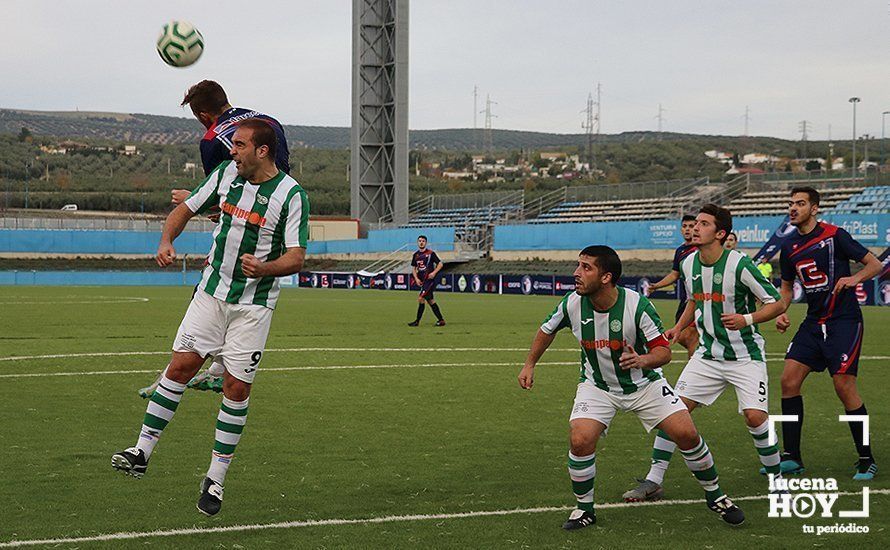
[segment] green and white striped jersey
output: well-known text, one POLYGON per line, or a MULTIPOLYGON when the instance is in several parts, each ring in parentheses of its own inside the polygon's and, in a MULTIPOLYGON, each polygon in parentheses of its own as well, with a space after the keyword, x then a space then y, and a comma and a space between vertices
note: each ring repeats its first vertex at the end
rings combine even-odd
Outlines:
POLYGON ((185 202, 189 209, 198 214, 206 212, 216 205, 223 211, 213 234, 213 242, 200 284, 202 290, 220 300, 231 303, 260 305, 274 309, 279 293, 279 285, 277 277, 248 278, 243 274, 240 257, 244 254, 252 254, 261 261, 272 261, 284 254, 288 248, 307 247, 308 235, 309 204, 306 192, 293 178, 281 171, 272 179, 259 184, 253 184, 238 176, 235 163, 228 161, 222 163, 196 188, 185 202))
POLYGON ((756 326, 745 327, 740 331, 726 329, 721 321, 721 314, 726 313, 746 314, 755 312, 757 299, 766 304, 775 302, 780 299, 780 294, 755 266, 750 258, 736 251, 725 251, 714 265, 706 265, 701 262, 700 251, 696 251, 681 262, 681 275, 690 300, 695 302, 695 321, 699 334, 699 346, 694 354, 699 358, 730 361, 765 360, 764 341, 756 326))
POLYGON ((597 311, 588 297, 580 295, 574 292, 567 294, 541 326, 543 333, 552 334, 564 328, 570 328, 581 345, 581 364, 580 381, 589 380, 602 390, 619 394, 631 394, 641 389, 651 382, 662 378, 661 369, 644 370, 638 369, 623 370, 618 363, 625 345, 631 346, 640 354, 647 353, 651 344, 669 345, 663 336, 662 323, 653 305, 647 298, 632 290, 618 286, 618 300, 609 311, 597 311))

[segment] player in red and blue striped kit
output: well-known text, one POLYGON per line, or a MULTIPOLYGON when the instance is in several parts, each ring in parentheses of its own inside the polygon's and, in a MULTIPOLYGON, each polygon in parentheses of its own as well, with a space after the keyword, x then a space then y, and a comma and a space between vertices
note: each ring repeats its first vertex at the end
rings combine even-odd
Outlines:
MULTIPOLYGON (((782 243, 780 266, 782 282, 781 294, 786 303, 791 303, 794 279, 798 279, 803 288, 808 307, 807 314, 787 350, 782 378, 782 415, 797 415, 799 421, 783 423, 783 448, 781 467, 782 473, 799 473, 804 471, 800 447, 803 413, 802 384, 809 373, 827 370, 831 374, 836 392, 849 416, 867 416, 867 410, 858 392, 856 378, 863 335, 863 317, 856 295, 857 285, 877 275, 881 269, 881 262, 842 228, 816 220, 820 200, 819 193, 809 186, 792 189, 789 204, 790 223, 798 229, 782 243), (856 275, 851 275, 850 260, 865 265, 856 275)), ((864 422, 849 422, 850 428, 859 457, 854 480, 872 480, 877 470, 871 447, 863 442, 864 422)), ((783 333, 791 324, 786 313, 777 318, 777 329, 783 333)))
POLYGON ((416 319, 407 325, 415 327, 419 325, 425 308, 425 303, 429 304, 437 318, 436 326, 445 326, 445 322, 438 305, 434 299, 434 292, 437 282, 436 277, 443 266, 436 253, 427 247, 427 237, 421 234, 417 239, 418 250, 414 252, 411 264, 413 268, 413 278, 421 288, 418 298, 418 306, 416 319))

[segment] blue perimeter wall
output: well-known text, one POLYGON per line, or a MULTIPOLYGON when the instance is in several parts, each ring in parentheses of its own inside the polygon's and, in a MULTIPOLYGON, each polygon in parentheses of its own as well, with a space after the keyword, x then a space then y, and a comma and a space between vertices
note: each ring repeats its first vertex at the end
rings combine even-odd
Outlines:
MULTIPOLYGON (((647 221, 511 225, 495 227, 494 251, 530 250, 578 250, 589 244, 607 244, 618 250, 639 249, 672 249, 681 243, 678 220, 651 220, 647 221)), ((80 230, 26 230, 0 229, 0 252, 15 253, 99 254, 155 254, 160 237, 160 232, 80 230)), ((433 249, 446 250, 453 246, 455 231, 454 227, 402 228, 369 231, 368 239, 336 241, 313 241, 309 243, 308 254, 331 254, 391 252, 407 244, 413 246, 419 234, 426 234, 433 249)), ((886 214, 824 216, 824 220, 842 227, 865 246, 882 247, 890 246, 890 215, 886 214)), ((754 248, 763 245, 783 220, 782 216, 737 217, 733 222, 743 248, 754 248)), ((207 254, 211 245, 211 234, 185 231, 175 242, 178 254, 207 254)))
POLYGON ((193 286, 201 280, 201 271, 163 271, 159 269, 154 271, 129 272, 111 271, 0 271, 0 285, 78 286, 193 286))
MULTIPOLYGON (((0 229, 0 252, 19 253, 100 254, 141 254, 152 255, 156 253, 161 232, 114 231, 98 230, 28 230, 0 229)), ((414 246, 418 235, 425 234, 433 248, 452 249, 455 231, 453 227, 437 228, 405 228, 369 231, 368 239, 336 241, 311 241, 308 248, 308 254, 391 252, 407 244, 414 246)), ((212 241, 210 233, 184 232, 174 242, 178 254, 191 254, 206 255, 210 249, 212 241)))
MULTIPOLYGON (((494 251, 552 250, 579 250, 590 244, 607 244, 617 250, 640 249, 672 249, 682 243, 679 220, 651 220, 645 221, 532 224, 495 226, 494 251)), ((890 245, 890 214, 865 214, 861 215, 826 215, 821 219, 842 227, 865 246, 885 247, 890 245)), ((758 248, 765 243, 783 220, 785 216, 762 216, 758 217, 739 217, 734 219, 734 229, 743 248, 758 248)))

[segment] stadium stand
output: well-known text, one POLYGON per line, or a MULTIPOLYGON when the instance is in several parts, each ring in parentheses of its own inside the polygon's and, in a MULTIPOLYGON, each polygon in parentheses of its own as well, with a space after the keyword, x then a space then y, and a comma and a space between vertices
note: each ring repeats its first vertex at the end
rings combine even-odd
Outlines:
POLYGON ((406 224, 402 226, 407 228, 418 227, 465 227, 471 229, 476 229, 481 227, 498 223, 511 218, 516 218, 521 214, 522 204, 510 205, 479 207, 447 208, 433 208, 413 218, 406 224))
MULTIPOLYGON (((773 190, 748 192, 730 202, 729 207, 734 216, 779 215, 787 213, 787 207, 789 187, 783 185, 773 190)), ((864 187, 846 186, 833 188, 812 184, 821 194, 821 209, 823 213, 837 212, 833 209, 858 193, 863 192, 864 187)))
POLYGON ((453 195, 436 195, 427 197, 410 206, 407 223, 400 226, 406 228, 429 227, 455 227, 459 239, 462 234, 466 234, 485 229, 492 225, 522 218, 524 203, 524 191, 488 192, 453 195))
POLYGON ((861 192, 841 201, 833 208, 832 213, 839 214, 883 214, 890 213, 890 186, 879 186, 865 189, 861 192))
POLYGON ((822 196, 821 207, 822 213, 858 213, 865 214, 890 212, 890 186, 866 187, 868 183, 861 179, 816 177, 807 173, 807 178, 793 177, 782 179, 773 175, 753 175, 747 174, 724 183, 712 183, 706 180, 679 180, 664 182, 627 183, 576 188, 566 187, 563 199, 541 211, 537 216, 529 215, 530 205, 526 204, 526 217, 531 224, 663 219, 673 218, 684 212, 696 210, 697 206, 706 202, 726 204, 735 216, 785 215, 787 208, 788 191, 795 185, 809 185, 819 190, 822 196), (615 198, 616 190, 623 196, 615 198))
POLYGON ((601 201, 575 201, 562 203, 537 218, 531 219, 528 223, 563 223, 597 221, 654 219, 674 217, 679 210, 688 202, 688 197, 669 197, 662 199, 611 200, 601 201))
POLYGON ((706 202, 706 198, 721 188, 721 185, 711 185, 707 178, 695 179, 609 184, 570 188, 563 188, 563 200, 554 206, 545 209, 538 215, 527 221, 532 224, 662 219, 673 218, 697 202, 706 202))

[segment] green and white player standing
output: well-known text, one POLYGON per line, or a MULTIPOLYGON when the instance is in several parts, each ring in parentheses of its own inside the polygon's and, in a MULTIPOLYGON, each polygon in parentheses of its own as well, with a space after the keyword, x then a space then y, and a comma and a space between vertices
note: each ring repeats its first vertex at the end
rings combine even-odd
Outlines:
POLYGON ((277 138, 271 126, 261 118, 241 121, 232 139, 232 160, 221 163, 185 201, 174 209, 166 220, 156 259, 161 267, 169 266, 175 259, 174 239, 181 233, 190 218, 218 205, 223 213, 214 233, 208 266, 204 269, 199 286, 181 323, 172 348, 172 357, 148 405, 136 445, 112 456, 112 466, 136 477, 142 477, 161 434, 174 415, 188 382, 211 355, 225 367, 222 401, 216 423, 215 442, 208 471, 201 484, 201 495, 196 506, 205 515, 215 515, 221 507, 225 477, 246 422, 250 390, 262 357, 279 291, 278 277, 297 273, 303 265, 308 237, 309 204, 306 194, 299 184, 275 165, 277 138))
POLYGON ((580 343, 582 353, 580 379, 570 419, 570 451, 568 455, 568 467, 577 506, 563 526, 567 530, 580 529, 596 522, 594 507, 594 480, 596 472, 596 444, 609 426, 617 411, 631 411, 638 417, 647 431, 658 427, 677 441, 689 469, 705 490, 708 507, 728 523, 735 525, 744 522, 744 514, 720 489, 715 464, 707 445, 699 435, 686 408, 663 376, 660 367, 671 360, 671 352, 656 310, 645 296, 617 285, 623 267, 616 251, 606 246, 589 246, 580 253, 575 273, 575 291, 566 295, 538 330, 525 363, 519 375, 519 385, 525 389, 532 389, 535 365, 562 328, 569 328, 580 343))
MULTIPOLYGON (((755 325, 774 319, 785 311, 786 307, 777 290, 757 269, 750 258, 736 251, 724 249, 724 242, 732 229, 731 211, 709 203, 700 209, 693 232, 693 242, 699 249, 681 263, 681 278, 687 289, 688 299, 685 310, 674 327, 665 332, 665 336, 672 341, 694 320, 699 334, 699 345, 682 372, 675 386, 678 393, 690 411, 701 405, 711 405, 729 385, 735 389, 739 413, 743 415, 761 462, 768 472, 779 475, 779 451, 775 441, 769 444, 768 403, 768 380, 764 340, 755 325), (763 302, 763 308, 756 310, 756 301, 763 302)), ((671 435, 659 430, 655 440, 650 471, 637 487, 625 493, 624 498, 629 501, 657 500, 663 496, 663 479, 676 446, 671 435)))

